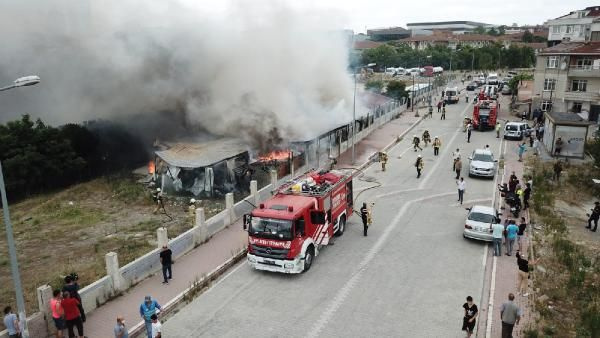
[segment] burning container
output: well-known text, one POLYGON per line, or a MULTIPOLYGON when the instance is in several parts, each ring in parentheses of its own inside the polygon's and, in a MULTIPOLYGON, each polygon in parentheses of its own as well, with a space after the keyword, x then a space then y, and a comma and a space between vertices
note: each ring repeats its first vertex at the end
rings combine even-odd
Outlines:
POLYGON ((210 197, 236 191, 247 190, 250 180, 248 166, 249 160, 248 147, 243 141, 236 139, 221 139, 202 143, 178 143, 171 145, 168 149, 155 152, 155 175, 158 185, 162 187, 163 191, 198 196, 210 197))

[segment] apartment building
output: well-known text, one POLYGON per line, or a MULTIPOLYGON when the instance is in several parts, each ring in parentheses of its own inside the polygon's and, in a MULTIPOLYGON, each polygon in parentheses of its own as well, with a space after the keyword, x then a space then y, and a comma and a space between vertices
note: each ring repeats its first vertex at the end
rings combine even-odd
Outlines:
POLYGON ((544 49, 538 54, 534 77, 533 107, 537 107, 545 111, 578 113, 582 117, 590 121, 597 121, 600 114, 600 42, 566 42, 544 49))
MULTIPOLYGON (((570 13, 554 19, 546 21, 544 25, 548 27, 548 39, 549 47, 563 42, 572 42, 587 41, 591 39, 592 33, 592 26, 595 20, 600 18, 600 6, 593 6, 580 10, 572 11, 570 13)), ((597 29, 596 36, 600 33, 597 29)))

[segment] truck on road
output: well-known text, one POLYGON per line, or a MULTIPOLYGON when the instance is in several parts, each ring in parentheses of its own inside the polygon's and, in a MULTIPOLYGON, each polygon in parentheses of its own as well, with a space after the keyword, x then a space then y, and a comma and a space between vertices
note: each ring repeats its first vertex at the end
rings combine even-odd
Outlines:
POLYGON ((285 273, 301 273, 309 270, 320 249, 331 243, 335 235, 340 236, 344 233, 347 221, 353 211, 353 180, 352 171, 346 170, 316 171, 312 170, 282 185, 271 198, 262 203, 249 214, 244 215, 244 227, 248 232, 248 248, 247 261, 254 269, 285 273))
POLYGON ((495 101, 491 100, 483 100, 478 102, 474 106, 472 124, 473 122, 473 128, 477 129, 481 131, 488 129, 494 129, 496 124, 498 113, 499 104, 495 101))

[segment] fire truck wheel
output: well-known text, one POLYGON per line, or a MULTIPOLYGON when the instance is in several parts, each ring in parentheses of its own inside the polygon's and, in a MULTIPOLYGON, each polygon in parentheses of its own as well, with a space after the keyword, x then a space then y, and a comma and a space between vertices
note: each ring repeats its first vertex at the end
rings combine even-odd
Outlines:
POLYGON ((345 230, 346 222, 345 214, 344 216, 343 214, 340 218, 338 229, 336 233, 336 236, 342 236, 345 230))
POLYGON ((305 256, 304 268, 303 272, 307 272, 310 268, 312 264, 312 262, 314 258, 314 248, 312 245, 307 248, 307 250, 305 256))

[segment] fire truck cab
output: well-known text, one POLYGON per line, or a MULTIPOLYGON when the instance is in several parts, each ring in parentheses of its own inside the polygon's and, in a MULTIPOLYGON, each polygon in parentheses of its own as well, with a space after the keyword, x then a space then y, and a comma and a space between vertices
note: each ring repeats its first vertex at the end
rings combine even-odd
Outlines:
POLYGON ((497 121, 498 111, 499 105, 497 101, 489 100, 483 100, 474 105, 473 116, 472 123, 474 128, 482 131, 486 129, 494 129, 497 121))
POLYGON ((254 269, 286 273, 299 273, 308 271, 322 247, 331 243, 334 235, 342 236, 348 219, 352 214, 353 201, 352 188, 352 171, 333 170, 331 171, 310 171, 281 186, 270 199, 262 203, 249 214, 244 215, 244 228, 249 232, 247 261, 254 269))

